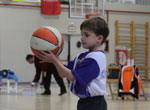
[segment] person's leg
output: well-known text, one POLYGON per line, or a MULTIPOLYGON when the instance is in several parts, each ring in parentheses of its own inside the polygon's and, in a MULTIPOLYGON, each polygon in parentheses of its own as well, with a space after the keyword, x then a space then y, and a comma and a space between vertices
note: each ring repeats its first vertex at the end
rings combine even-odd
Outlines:
POLYGON ((50 89, 51 75, 50 73, 46 72, 46 76, 45 74, 42 74, 42 78, 45 91, 43 91, 45 92, 41 94, 44 95, 50 95, 51 93, 50 89))
POLYGON ((53 74, 56 81, 60 88, 60 92, 59 96, 60 96, 66 93, 67 92, 66 89, 63 79, 57 74, 59 73, 55 73, 53 74))
POLYGON ((60 96, 66 93, 67 92, 66 89, 63 79, 60 77, 55 66, 53 65, 52 64, 51 69, 52 71, 55 79, 60 88, 60 92, 59 96, 60 96))

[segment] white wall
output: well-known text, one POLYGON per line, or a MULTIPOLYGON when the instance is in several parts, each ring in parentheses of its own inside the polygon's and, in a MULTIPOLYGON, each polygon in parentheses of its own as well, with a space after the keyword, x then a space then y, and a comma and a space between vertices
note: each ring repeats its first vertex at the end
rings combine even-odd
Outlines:
MULTIPOLYGON (((80 24, 82 20, 78 20, 72 19, 71 21, 68 17, 68 13, 64 12, 62 12, 62 14, 58 16, 53 16, 41 15, 40 10, 40 8, 25 7, 5 6, 0 6, 0 69, 10 69, 16 73, 18 75, 21 82, 27 82, 32 81, 33 77, 35 73, 34 65, 29 65, 25 60, 25 58, 28 53, 32 53, 30 49, 30 39, 32 35, 35 30, 42 26, 50 25, 57 28, 61 32, 64 34, 70 34, 67 29, 68 29, 68 25, 72 22, 77 26, 75 27, 79 27, 80 24)), ((67 45, 67 37, 63 37, 65 38, 65 48, 60 57, 64 60, 66 59, 67 60, 68 49, 66 43, 67 45)), ((72 34, 76 33, 80 33, 79 29, 80 28, 76 28, 76 32, 71 32, 72 34)))
POLYGON ((72 61, 75 57, 81 53, 82 53, 88 50, 84 49, 83 49, 82 45, 79 49, 77 46, 77 42, 80 41, 81 41, 81 35, 79 34, 75 35, 72 35, 70 41, 71 45, 70 49, 71 48, 70 54, 71 53, 70 57, 72 61))
MULTIPOLYGON (((76 46, 76 42, 81 39, 80 38, 80 31, 79 27, 81 23, 84 19, 72 19, 68 18, 68 11, 64 10, 63 9, 61 15, 57 16, 55 16, 41 15, 40 10, 40 8, 22 7, 4 6, 0 6, 0 69, 10 69, 12 70, 18 75, 21 82, 28 82, 32 80, 35 72, 34 67, 34 65, 29 65, 25 60, 25 58, 26 54, 31 53, 30 46, 30 39, 32 34, 35 30, 41 26, 50 25, 56 28, 66 35, 69 34, 71 35, 71 60, 77 54, 85 50, 81 48, 77 49, 76 46), (74 23, 76 30, 75 32, 68 32, 68 26, 70 23, 74 23)), ((109 20, 110 34, 108 40, 109 38, 109 52, 106 53, 107 59, 107 64, 115 62, 114 61, 114 55, 115 33, 115 21, 118 20, 121 22, 131 22, 132 20, 138 23, 144 23, 148 21, 150 22, 150 15, 145 14, 123 13, 114 13, 110 12, 109 15, 109 20)), ((141 10, 136 7, 134 6, 127 8, 127 6, 121 7, 117 6, 119 5, 114 5, 108 4, 105 9, 112 9, 112 8, 120 10, 131 10, 133 9, 135 11, 141 10)), ((61 56, 62 60, 67 58, 67 44, 65 46, 64 50, 61 56)), ((144 9, 144 7, 142 7, 141 11, 148 11, 150 8, 145 6, 145 10, 144 9)), ((65 37, 65 45, 67 42, 67 37, 65 37)))
POLYGON ((38 9, 36 8, 29 8, 13 7, 1 6, 0 9, 0 42, 1 40, 0 49, 0 69, 10 69, 16 73, 19 77, 20 81, 30 81, 33 79, 34 71, 34 66, 32 65, 28 65, 25 60, 25 58, 26 54, 31 53, 30 46, 30 40, 31 36, 35 29, 39 27, 40 25, 40 13, 38 9))

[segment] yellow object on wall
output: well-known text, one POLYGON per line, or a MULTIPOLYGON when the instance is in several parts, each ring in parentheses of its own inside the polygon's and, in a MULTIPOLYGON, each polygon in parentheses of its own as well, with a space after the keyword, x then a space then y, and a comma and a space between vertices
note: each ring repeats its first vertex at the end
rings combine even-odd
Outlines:
POLYGON ((14 2, 28 2, 39 3, 42 1, 40 0, 11 0, 14 2))

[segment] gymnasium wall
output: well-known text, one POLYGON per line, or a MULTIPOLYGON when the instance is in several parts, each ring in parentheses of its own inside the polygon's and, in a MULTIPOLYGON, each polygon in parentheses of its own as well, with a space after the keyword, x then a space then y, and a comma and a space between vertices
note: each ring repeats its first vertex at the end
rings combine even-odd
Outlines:
MULTIPOLYGON (((110 49, 109 53, 107 57, 108 63, 109 65, 109 61, 113 61, 110 59, 115 58, 114 50, 115 42, 115 24, 116 20, 119 20, 120 23, 131 23, 131 21, 134 21, 135 24, 146 24, 146 22, 149 22, 150 25, 150 12, 148 15, 149 8, 148 10, 149 6, 144 6, 138 5, 140 6, 128 5, 121 5, 107 4, 106 8, 109 10, 118 10, 119 8, 119 11, 114 12, 116 11, 109 12, 109 23, 110 33, 109 40, 110 38, 109 42, 110 40, 109 44, 110 43, 109 45, 110 49), (114 54, 111 54, 112 52, 114 54), (111 58, 110 56, 111 55, 111 58)), ((150 44, 149 46, 149 63, 150 61, 150 44)), ((150 78, 150 65, 149 67, 149 80, 150 78)), ((150 35, 149 37, 149 45, 150 43, 150 35)), ((150 27, 149 30, 150 32, 150 27)))
MULTIPOLYGON (((0 70, 5 69, 10 69, 12 70, 19 76, 20 82, 31 82, 35 73, 34 65, 32 65, 28 64, 25 60, 25 58, 28 53, 32 53, 30 49, 30 39, 34 31, 39 27, 49 25, 55 27, 63 33, 64 35, 65 42, 64 49, 61 55, 61 59, 63 59, 65 64, 68 56, 68 38, 69 34, 80 36, 80 32, 79 28, 80 24, 83 20, 77 19, 79 20, 73 19, 68 19, 68 13, 62 11, 62 14, 58 16, 53 16, 41 15, 40 10, 40 8, 30 7, 25 7, 5 6, 0 6, 0 70), (68 26, 69 26, 72 21, 76 26, 76 32, 68 32, 68 26)), ((74 47, 76 48, 76 43, 74 47)), ((72 39, 71 42, 73 42, 72 39)))
MULTIPOLYGON (((35 73, 34 66, 29 64, 25 61, 26 54, 31 53, 30 46, 30 39, 33 32, 38 28, 42 26, 49 25, 53 26, 57 28, 64 34, 65 42, 65 47, 61 57, 63 60, 67 60, 68 54, 68 37, 70 37, 71 46, 71 59, 73 59, 75 55, 86 50, 79 48, 77 49, 76 43, 80 40, 80 31, 79 27, 81 23, 84 19, 72 19, 68 18, 68 11, 63 9, 61 15, 55 16, 41 15, 39 7, 26 7, 6 6, 2 6, 1 4, 0 9, 0 69, 10 69, 12 70, 19 76, 20 82, 31 82, 35 73), (73 23, 75 27, 75 28, 74 32, 69 32, 68 30, 68 26, 73 23)), ((110 12, 109 15, 109 20, 110 34, 108 40, 109 38, 109 50, 106 54, 107 58, 107 64, 113 63, 114 61, 115 53, 114 55, 115 39, 115 21, 118 20, 122 22, 129 22, 134 21, 138 23, 144 23, 148 21, 150 22, 150 15, 146 14, 125 13, 115 12, 110 12)), ((139 9, 135 6, 134 8, 134 6, 127 8, 127 6, 119 7, 121 6, 108 4, 105 9, 112 10, 113 7, 116 10, 125 10, 130 11, 133 9, 135 11, 146 11, 150 10, 149 6, 148 8, 143 6, 139 9)))

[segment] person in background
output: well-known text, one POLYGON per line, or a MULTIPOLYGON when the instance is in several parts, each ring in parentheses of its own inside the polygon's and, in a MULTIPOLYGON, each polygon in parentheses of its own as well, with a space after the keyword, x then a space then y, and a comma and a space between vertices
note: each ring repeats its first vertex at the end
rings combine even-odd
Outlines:
POLYGON ((51 63, 40 63, 40 61, 37 57, 32 55, 33 54, 29 54, 26 56, 26 60, 29 64, 33 64, 34 63, 36 71, 36 73, 32 82, 32 83, 36 88, 40 79, 41 73, 42 75, 42 82, 44 86, 45 91, 40 95, 51 95, 50 87, 51 81, 51 75, 53 74, 56 81, 60 88, 60 92, 59 96, 60 96, 66 93, 67 92, 66 89, 63 79, 59 76, 55 66, 51 63))

